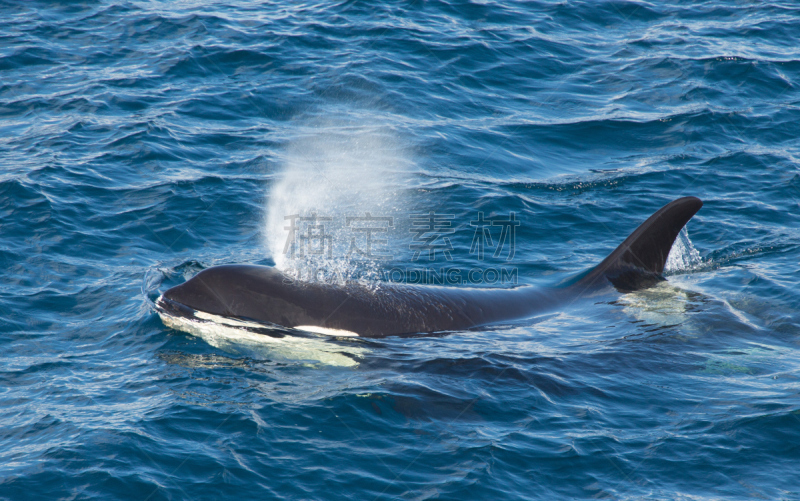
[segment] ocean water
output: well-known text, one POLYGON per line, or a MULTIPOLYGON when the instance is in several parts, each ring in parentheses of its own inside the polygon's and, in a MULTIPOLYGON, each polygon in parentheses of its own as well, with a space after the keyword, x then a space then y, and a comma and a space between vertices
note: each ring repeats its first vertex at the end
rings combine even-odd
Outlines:
POLYGON ((791 1, 595 1, 473 2, 432 0, 408 2, 213 2, 81 1, 0 2, 0 499, 744 499, 800 499, 800 22, 800 5, 791 1), (519 322, 437 336, 367 340, 322 337, 291 344, 195 336, 165 327, 152 308, 158 294, 209 266, 227 263, 260 263, 315 280, 431 282, 457 269, 448 285, 490 287, 550 284, 595 265, 662 204, 690 194, 706 202, 673 249, 665 284, 628 295, 606 290, 594 300, 519 322), (437 238, 425 240, 426 224, 437 238))

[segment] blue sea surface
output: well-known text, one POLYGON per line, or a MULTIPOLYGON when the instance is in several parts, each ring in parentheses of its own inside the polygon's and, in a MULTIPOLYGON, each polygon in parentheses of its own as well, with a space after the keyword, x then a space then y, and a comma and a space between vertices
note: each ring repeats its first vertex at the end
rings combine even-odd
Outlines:
POLYGON ((398 2, 0 1, 0 499, 578 499, 800 499, 800 4, 794 1, 696 0, 654 2, 617 0, 504 2, 433 0, 398 2), (669 201, 691 194, 705 201, 674 249, 665 284, 629 294, 606 289, 592 299, 526 320, 432 337, 393 337, 375 340, 318 337, 314 346, 201 338, 165 327, 152 306, 159 294, 207 267, 227 263, 261 263, 316 280, 427 281, 455 269, 462 279, 449 287, 549 285, 598 264, 645 219, 669 201), (285 229, 294 215, 301 238, 290 242, 285 229), (425 240, 424 226, 430 224, 436 240, 425 240))

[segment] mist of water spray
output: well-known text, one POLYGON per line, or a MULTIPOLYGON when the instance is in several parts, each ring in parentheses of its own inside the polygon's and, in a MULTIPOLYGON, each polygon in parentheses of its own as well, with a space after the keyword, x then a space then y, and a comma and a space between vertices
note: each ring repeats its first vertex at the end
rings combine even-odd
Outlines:
POLYGON ((377 270, 380 260, 365 254, 367 232, 353 228, 364 227, 364 221, 355 221, 351 218, 382 218, 371 225, 376 228, 386 228, 386 232, 377 230, 369 236, 379 243, 372 251, 383 258, 391 253, 391 233, 395 222, 404 209, 403 194, 404 178, 409 162, 394 134, 385 128, 364 126, 313 126, 289 144, 282 173, 268 193, 265 229, 266 245, 277 267, 289 275, 301 278, 331 281, 351 279, 357 273, 363 277, 365 270, 377 270))

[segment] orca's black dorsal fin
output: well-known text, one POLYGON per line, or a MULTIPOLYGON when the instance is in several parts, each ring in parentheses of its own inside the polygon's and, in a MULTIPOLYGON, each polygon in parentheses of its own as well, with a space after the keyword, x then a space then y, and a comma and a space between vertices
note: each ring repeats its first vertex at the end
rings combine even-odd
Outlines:
POLYGON ((604 275, 616 288, 625 291, 635 290, 650 286, 663 279, 662 275, 671 247, 682 228, 699 210, 704 203, 696 197, 685 197, 673 201, 663 207, 645 221, 602 262, 580 279, 578 283, 588 286, 599 283, 598 279, 604 275))

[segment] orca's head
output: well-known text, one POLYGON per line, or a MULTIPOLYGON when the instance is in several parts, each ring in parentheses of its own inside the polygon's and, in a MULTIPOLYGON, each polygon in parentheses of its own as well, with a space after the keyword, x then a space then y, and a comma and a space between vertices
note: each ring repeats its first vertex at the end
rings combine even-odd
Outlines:
POLYGON ((262 293, 273 290, 287 278, 276 269, 262 266, 234 265, 224 265, 205 269, 189 280, 164 292, 162 298, 165 303, 174 303, 197 311, 226 316, 237 316, 244 305, 250 302, 254 294, 262 293))
POLYGON ((294 309, 292 295, 294 281, 273 267, 249 265, 224 265, 205 269, 189 280, 164 292, 157 302, 158 307, 172 314, 191 317, 196 311, 227 317, 239 317, 278 323, 291 320, 282 318, 294 309))
POLYGON ((215 268, 211 268, 202 271, 192 278, 184 283, 168 289, 159 299, 158 306, 174 313, 188 314, 187 309, 219 315, 230 316, 231 310, 225 298, 227 295, 224 286, 226 282, 223 275, 215 268))

